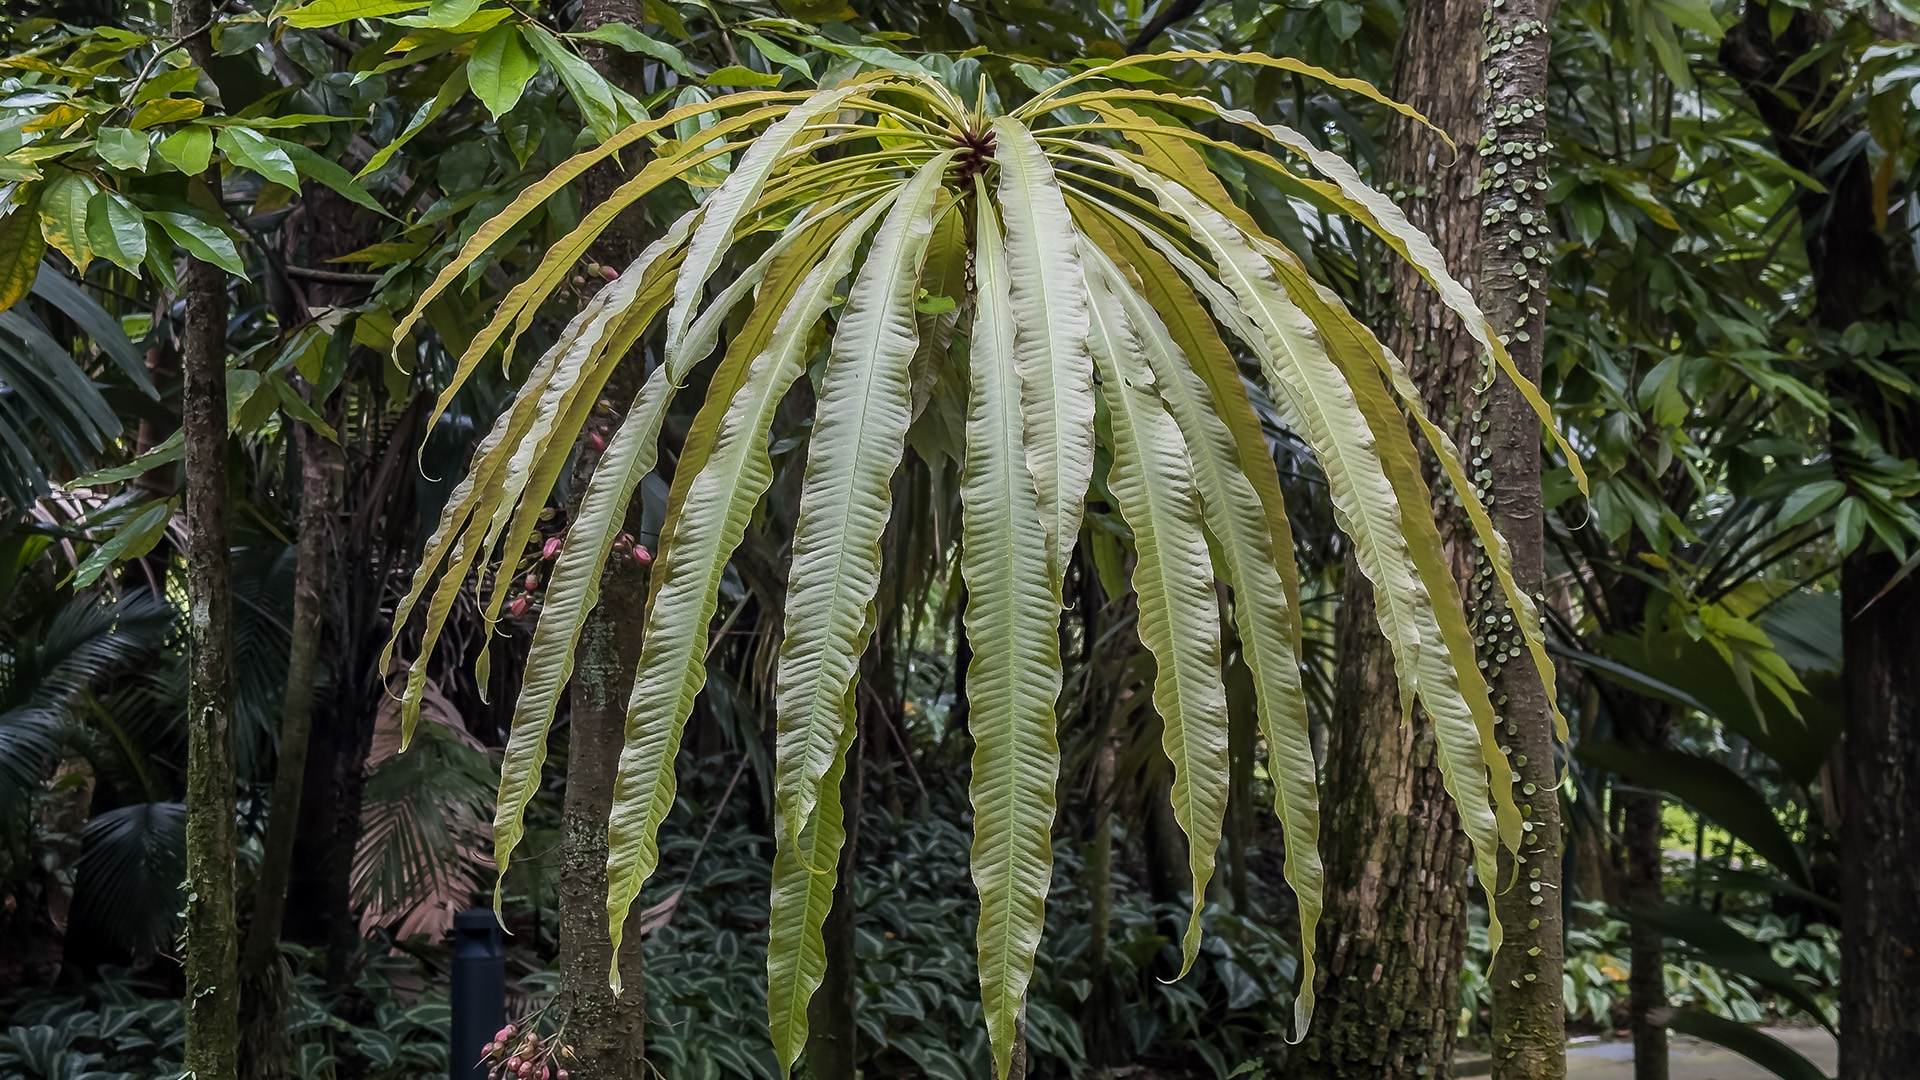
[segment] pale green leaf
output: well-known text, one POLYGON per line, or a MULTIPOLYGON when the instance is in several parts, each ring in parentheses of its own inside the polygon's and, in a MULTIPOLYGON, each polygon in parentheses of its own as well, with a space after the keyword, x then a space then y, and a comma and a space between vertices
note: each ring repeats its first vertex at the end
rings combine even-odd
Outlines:
POLYGON ((1086 289, 1071 220, 1051 164, 1027 128, 1008 117, 995 119, 996 157, 1002 168, 997 193, 1005 225, 1012 311, 1015 319, 1015 361, 1021 377, 1029 470, 1036 486, 1054 580, 1060 581, 1077 534, 1093 465, 1093 400, 1086 289))
POLYGON ((961 494, 963 506, 961 570, 967 587, 966 628, 973 655, 967 670, 968 727, 974 739, 970 794, 974 815, 971 873, 982 904, 976 946, 984 1016, 998 1075, 1005 1076, 1041 935, 1052 870, 1051 836, 1059 761, 1054 709, 1062 683, 1056 617, 1058 594, 1047 551, 1037 492, 1028 472, 1008 268, 1000 228, 982 183, 976 179, 976 298, 968 369, 970 388, 961 494))
POLYGON ((468 79, 473 92, 496 119, 510 110, 520 99, 526 86, 538 69, 538 58, 523 38, 517 24, 505 23, 488 30, 476 41, 468 65, 468 79))
POLYGON ((1154 705, 1162 720, 1162 743, 1174 770, 1170 796, 1176 820, 1187 837, 1192 884, 1190 918, 1182 943, 1182 976, 1198 956, 1201 916, 1223 829, 1228 790, 1228 720, 1223 682, 1218 603, 1212 587, 1212 565, 1202 526, 1202 510, 1184 437, 1163 402, 1160 381, 1148 361, 1141 335, 1115 292, 1113 275, 1100 273, 1101 256, 1092 249, 1082 257, 1094 271, 1088 274, 1090 340, 1112 429, 1114 461, 1107 483, 1133 536, 1136 557, 1132 580, 1139 608, 1138 634, 1155 659, 1154 705))
MULTIPOLYGON (((630 904, 658 862, 657 829, 674 803, 675 784, 673 767, 685 721, 705 680, 704 640, 716 606, 721 576, 772 476, 766 437, 775 409, 803 368, 815 324, 833 299, 833 287, 847 272, 859 242, 899 192, 896 187, 840 230, 826 255, 805 271, 787 303, 762 305, 778 316, 770 336, 748 365, 738 391, 724 398, 710 396, 707 409, 717 409, 712 448, 688 484, 677 514, 672 506, 652 575, 654 594, 648 606, 642 653, 634 681, 609 830, 609 920, 615 955, 630 904)), ((676 473, 692 465, 684 455, 676 473)))

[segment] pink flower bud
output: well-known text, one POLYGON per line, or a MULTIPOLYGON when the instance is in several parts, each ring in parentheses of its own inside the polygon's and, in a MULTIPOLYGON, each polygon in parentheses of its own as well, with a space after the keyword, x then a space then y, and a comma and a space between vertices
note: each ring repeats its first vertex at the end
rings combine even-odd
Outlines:
POLYGON ((591 431, 588 435, 588 441, 596 453, 600 452, 604 452, 607 446, 607 441, 604 435, 597 431, 591 431))
POLYGON ((555 558, 563 546, 563 539, 557 536, 548 538, 543 545, 541 551, 541 560, 551 560, 555 558))
POLYGON ((636 544, 633 549, 633 557, 635 562, 639 565, 644 567, 652 562, 653 558, 649 551, 643 546, 636 544))
POLYGON ((524 578, 522 583, 524 588, 529 592, 535 591, 539 588, 540 582, 537 573, 529 572, 524 578))
POLYGON ((517 1056, 513 1056, 508 1058, 505 1064, 508 1070, 517 1071, 523 1063, 521 1059, 517 1056))
POLYGON ((498 1031, 494 1037, 496 1044, 503 1044, 514 1034, 514 1025, 508 1024, 498 1031))
POLYGON ((602 276, 609 282, 616 280, 619 275, 617 270, 611 267, 603 266, 600 268, 602 276))
POLYGON ((517 618, 526 614, 530 606, 530 600, 525 596, 521 596, 510 602, 508 606, 508 612, 511 617, 517 618))

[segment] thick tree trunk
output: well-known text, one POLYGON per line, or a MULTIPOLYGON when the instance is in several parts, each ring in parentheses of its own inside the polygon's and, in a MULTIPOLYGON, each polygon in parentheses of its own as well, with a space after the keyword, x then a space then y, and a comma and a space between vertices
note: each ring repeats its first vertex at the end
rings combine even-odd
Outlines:
POLYGON ((576 1058, 569 1071, 583 1080, 637 1080, 643 1073, 644 992, 638 906, 633 910, 624 933, 619 960, 626 990, 616 998, 607 982, 612 953, 606 908, 608 827, 629 694, 640 651, 641 612, 647 596, 647 578, 630 559, 618 556, 603 580, 600 602, 583 626, 570 693, 570 719, 559 892, 561 1007, 576 1058))
MULTIPOLYGON (((1320 943, 1323 959, 1317 1011, 1295 1067, 1305 1077, 1443 1076, 1451 1069, 1458 1005, 1456 985, 1464 953, 1468 849, 1436 764, 1432 731, 1423 711, 1402 723, 1390 649, 1377 627, 1371 585, 1350 560, 1345 572, 1334 712, 1329 728, 1322 819, 1327 888, 1320 943)), ((1462 158, 1422 125, 1396 122, 1386 145, 1385 180, 1415 223, 1431 236, 1450 267, 1467 270, 1478 260, 1480 217, 1472 152, 1481 126, 1479 66, 1485 8, 1478 0, 1412 0, 1396 57, 1395 96, 1415 104, 1460 145, 1462 158)), ((1405 266, 1394 264, 1385 343, 1410 364, 1431 413, 1466 446, 1474 428, 1479 361, 1477 347, 1431 288, 1405 266)), ((1473 571, 1470 527, 1459 509, 1435 499, 1451 561, 1464 589, 1473 571)))
MULTIPOLYGON (((1656 929, 1636 924, 1630 935, 1631 967, 1629 982, 1629 999, 1636 1080, 1666 1080, 1669 1074, 1667 1030, 1663 1022, 1665 1007, 1663 935, 1656 929)), ((1627 862, 1623 894, 1628 908, 1649 909, 1662 903, 1662 797, 1652 792, 1618 792, 1615 796, 1625 801, 1623 838, 1627 862)), ((1671 724, 1671 713, 1667 704, 1647 699, 1635 699, 1625 719, 1631 722, 1621 737, 1636 748, 1651 749, 1665 746, 1671 724)))
MULTIPOLYGON (((584 624, 570 697, 570 729, 559 890, 561 998, 579 1062, 569 1071, 582 1080, 637 1080, 644 1072, 645 995, 638 908, 631 913, 618 959, 626 990, 616 997, 606 978, 613 957, 606 911, 608 832, 618 757, 624 743, 628 697, 639 658, 648 588, 645 573, 618 555, 603 582, 601 600, 584 624)), ((637 206, 619 215, 591 248, 595 257, 623 271, 645 247, 646 223, 637 206)), ((641 93, 645 59, 610 46, 588 45, 583 54, 603 76, 630 93, 641 93)), ((584 0, 576 28, 579 32, 618 22, 638 27, 644 19, 640 0, 584 0)), ((582 182, 583 200, 590 205, 603 202, 630 174, 616 161, 591 169, 582 182)), ((608 383, 607 398, 623 409, 642 383, 638 356, 628 356, 608 383)), ((629 513, 629 532, 637 536, 639 499, 629 513)), ((584 469, 573 484, 576 498, 586 489, 584 469)))
MULTIPOLYGON (((1871 548, 1870 538, 1841 567, 1847 723, 1833 775, 1837 774, 1843 919, 1839 1065, 1842 1080, 1889 1080, 1910 1075, 1920 1055, 1920 969, 1920 886, 1920 636, 1912 613, 1920 602, 1920 578, 1910 576, 1885 594, 1900 560, 1871 548)), ((1802 190, 1797 201, 1805 238, 1819 324, 1837 334, 1859 320, 1900 319, 1901 310, 1868 308, 1911 289, 1912 266, 1889 250, 1876 226, 1866 154, 1851 155, 1840 168, 1819 169, 1858 133, 1857 124, 1804 125, 1803 116, 1827 111, 1842 88, 1830 65, 1800 63, 1829 40, 1829 23, 1816 12, 1797 12, 1775 33, 1768 5, 1750 4, 1722 42, 1721 63, 1744 87, 1787 163, 1804 170, 1820 169, 1826 191, 1802 190)), ((1829 378, 1835 396, 1866 415, 1894 420, 1880 435, 1895 455, 1910 458, 1920 447, 1920 426, 1910 411, 1895 419, 1881 387, 1864 372, 1842 368, 1829 378)), ((1835 420, 1834 441, 1850 438, 1851 430, 1835 420)))
POLYGON ((257 869, 250 927, 240 969, 246 1037, 242 1040, 242 1067, 246 1077, 265 1080, 285 1074, 287 1048, 284 1013, 289 987, 288 973, 280 961, 279 946, 310 741, 319 647, 323 632, 331 523, 339 504, 339 447, 302 424, 295 430, 302 463, 301 503, 298 518, 298 550, 286 685, 283 700, 279 750, 260 865, 257 869))
POLYGON ((1887 553, 1858 553, 1847 560, 1842 577, 1843 610, 1851 614, 1844 631, 1847 720, 1842 752, 1841 876, 1843 913, 1841 1000, 1840 1077, 1844 1080, 1887 1080, 1912 1076, 1920 1055, 1920 887, 1920 619, 1920 578, 1911 576, 1867 607, 1898 569, 1899 561, 1887 553))
MULTIPOLYGON (((224 270, 189 258, 182 282, 186 300, 182 347, 187 541, 188 664, 187 886, 185 965, 185 1068, 199 1080, 232 1080, 236 1075, 238 996, 237 977, 235 771, 232 716, 232 595, 230 575, 225 323, 227 306, 224 270)), ((185 0, 174 7, 174 33, 188 40, 188 53, 204 66, 213 56, 207 27, 212 13, 206 0, 185 0)), ((218 193, 217 169, 204 178, 218 193)))
MULTIPOLYGON (((1506 940, 1491 969, 1493 1077, 1497 1080, 1557 1080, 1566 1074, 1563 996, 1563 921, 1561 812, 1549 700, 1516 632, 1488 632, 1489 674, 1501 723, 1497 729, 1513 770, 1524 830, 1518 854, 1500 853, 1500 884, 1515 883, 1494 898, 1506 940)), ((1537 382, 1542 370, 1546 278, 1553 249, 1546 211, 1549 150, 1545 129, 1551 0, 1506 0, 1491 6, 1487 28, 1485 131, 1482 138, 1482 254, 1475 291, 1492 326, 1506 343, 1521 375, 1537 382)), ((1494 523, 1510 544, 1517 586, 1538 599, 1544 580, 1541 424, 1512 381, 1495 377, 1485 405, 1489 429, 1469 471, 1490 490, 1494 523)), ((1475 595, 1473 613, 1480 624, 1505 612, 1495 589, 1475 595)))
POLYGON ((1436 764, 1433 734, 1424 717, 1402 725, 1392 659, 1378 631, 1370 587, 1351 561, 1338 631, 1339 667, 1328 743, 1322 848, 1328 871, 1327 905, 1321 938, 1323 976, 1313 1023, 1292 1071, 1308 1078, 1443 1076, 1450 1072, 1458 1007, 1457 983, 1466 939, 1465 873, 1469 851, 1436 764))

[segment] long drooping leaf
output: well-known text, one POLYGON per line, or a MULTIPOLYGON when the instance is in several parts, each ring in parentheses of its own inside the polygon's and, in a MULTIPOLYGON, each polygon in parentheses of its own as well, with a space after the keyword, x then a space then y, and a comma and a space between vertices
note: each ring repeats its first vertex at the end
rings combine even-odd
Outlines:
MULTIPOLYGON (((1355 544, 1356 561, 1374 583, 1382 629, 1394 651, 1405 711, 1416 694, 1433 718, 1444 782, 1457 805, 1483 882, 1494 888, 1496 849, 1519 844, 1520 822, 1505 761, 1493 741, 1492 716, 1468 640, 1446 630, 1458 612, 1457 587, 1448 567, 1432 558, 1436 546, 1408 539, 1432 528, 1417 463, 1380 444, 1378 397, 1386 393, 1375 379, 1373 397, 1361 400, 1366 384, 1350 384, 1327 353, 1313 323, 1288 295, 1269 260, 1246 242, 1236 225, 1177 184, 1156 176, 1117 155, 1113 156, 1209 247, 1220 273, 1261 335, 1252 342, 1269 382, 1305 421, 1304 432, 1326 471, 1337 517, 1355 544), (1407 521, 1405 512, 1418 497, 1418 521, 1407 521), (1452 604, 1444 625, 1435 606, 1452 604)), ((1488 928, 1497 948, 1500 927, 1488 928)))
MULTIPOLYGON (((603 290, 577 317, 535 368, 529 382, 476 451, 474 468, 456 489, 409 592, 395 614, 396 638, 431 573, 439 568, 443 543, 451 541, 452 551, 429 606, 421 650, 403 691, 402 740, 409 743, 418 720, 429 658, 471 566, 491 552, 508 523, 514 525, 484 618, 490 628, 537 515, 571 449, 572 439, 620 356, 606 360, 601 349, 608 326, 631 306, 657 309, 671 277, 663 275, 662 257, 684 242, 686 218, 638 257, 621 280, 603 290)), ((479 659, 482 685, 489 651, 483 650, 479 659)))
POLYGON ((1093 399, 1086 288, 1069 213, 1050 162, 1030 133, 1015 120, 1000 117, 994 124, 1001 175, 997 193, 1005 225, 1010 284, 1010 308, 1015 320, 1015 363, 1021 377, 1023 412, 1030 473, 1036 486, 1054 579, 1060 581, 1077 534, 1093 466, 1093 399))
MULTIPOLYGON (((1101 251, 1095 253, 1103 277, 1139 334, 1160 394, 1186 442, 1207 526, 1230 576, 1241 649, 1254 680, 1258 716, 1269 747, 1267 767, 1286 838, 1286 876, 1295 893, 1299 913, 1302 973, 1295 1005, 1296 1035, 1304 1035, 1313 1007, 1314 947, 1325 877, 1318 853, 1319 820, 1317 783, 1306 705, 1291 628, 1292 604, 1279 572, 1266 510, 1248 477, 1241 470, 1238 448, 1207 387, 1152 306, 1101 251)), ((1113 242, 1104 228, 1093 236, 1097 248, 1113 242)), ((1171 274, 1165 262, 1150 268, 1171 274)))
MULTIPOLYGON (((796 844, 777 844, 773 863, 769 921, 768 1010, 771 1038, 783 1072, 789 1072, 807 1041, 807 1006, 823 979, 826 966, 823 927, 838 880, 839 856, 846 839, 841 790, 854 731, 855 687, 850 685, 842 704, 841 737, 825 780, 816 812, 796 844), (822 861, 816 865, 801 861, 803 850, 822 861)), ((865 632, 873 632, 870 612, 865 632)))
POLYGON ((982 999, 998 1075, 1005 1076, 1041 933, 1052 866, 1051 835, 1059 760, 1054 711, 1062 680, 1056 625, 1057 585, 1052 577, 1036 490, 1028 472, 1007 265, 998 222, 981 183, 976 189, 975 307, 969 365, 970 392, 961 493, 963 507, 961 572, 968 588, 964 620, 973 654, 967 670, 968 726, 975 742, 970 790, 974 816, 971 873, 982 902, 977 945, 982 999))
MULTIPOLYGON (((778 728, 775 806, 783 828, 781 843, 795 843, 812 813, 840 737, 842 707, 867 642, 860 634, 880 581, 880 541, 891 511, 890 481, 903 455, 911 413, 909 366, 918 344, 915 304, 923 261, 932 232, 935 197, 953 151, 925 164, 903 190, 879 230, 848 295, 821 380, 815 425, 811 432, 794 537, 776 689, 778 728)), ((813 864, 810 851, 799 851, 800 861, 813 864)))
POLYGON ((741 219, 759 197, 769 177, 809 125, 862 87, 854 83, 811 95, 756 139, 722 184, 704 203, 705 216, 689 243, 688 257, 667 316, 665 354, 670 362, 676 360, 702 291, 732 242, 741 219))
POLYGON ((563 162, 536 183, 521 191, 508 206, 487 221, 463 244, 455 258, 440 270, 405 318, 396 325, 392 338, 395 350, 424 315, 427 307, 515 227, 548 199, 597 164, 638 141, 685 120, 720 111, 750 105, 803 100, 804 94, 773 91, 752 91, 726 95, 714 101, 691 104, 627 127, 610 139, 563 162))
MULTIPOLYGON (((716 606, 720 578, 772 476, 765 438, 776 406, 803 368, 814 326, 831 301, 834 285, 846 274, 860 240, 893 201, 897 190, 875 202, 839 233, 826 255, 806 272, 788 303, 774 308, 779 316, 765 348, 752 359, 738 392, 718 401, 725 409, 717 423, 712 450, 690 483, 678 515, 665 528, 645 624, 645 638, 630 700, 609 831, 609 924, 616 956, 628 908, 658 861, 657 830, 672 805, 676 788, 672 769, 685 721, 705 680, 704 639, 716 606)), ((620 986, 617 968, 610 974, 613 986, 620 986)))
POLYGON ((1160 382, 1147 359, 1141 337, 1114 290, 1112 275, 1099 273, 1098 254, 1089 251, 1090 340, 1113 433, 1114 462, 1107 483, 1133 536, 1136 559, 1131 581, 1139 603, 1138 636, 1155 657, 1154 704, 1162 720, 1163 746, 1174 768, 1170 795, 1176 820, 1187 836, 1192 885, 1190 920, 1182 942, 1183 976, 1198 956, 1201 914, 1221 837, 1228 793, 1228 728, 1217 599, 1212 588, 1212 565, 1202 526, 1201 505, 1185 440, 1162 400, 1160 382))

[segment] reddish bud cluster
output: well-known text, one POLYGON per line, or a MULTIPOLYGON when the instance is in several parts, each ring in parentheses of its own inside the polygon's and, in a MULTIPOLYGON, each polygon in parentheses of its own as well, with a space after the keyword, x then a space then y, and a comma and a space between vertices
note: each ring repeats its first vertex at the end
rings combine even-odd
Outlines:
POLYGON ((489 1080, 569 1080, 568 1070, 558 1065, 558 1058, 563 1054, 571 1056, 570 1051, 560 1046, 557 1036, 544 1039, 528 1023, 525 1028, 511 1023, 501 1029, 483 1049, 483 1058, 489 1064, 488 1073, 489 1080))

